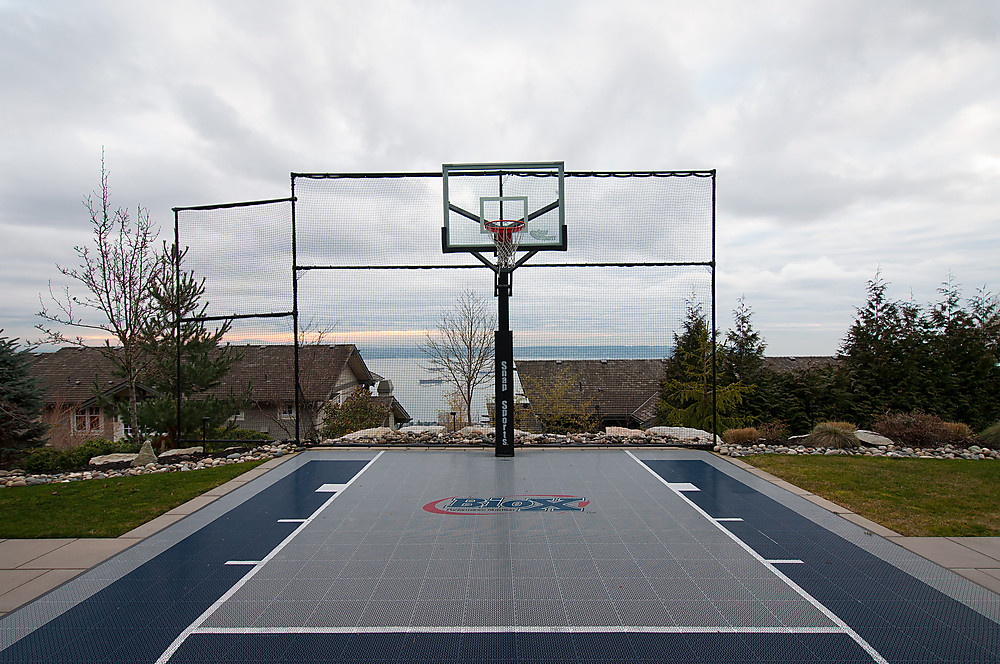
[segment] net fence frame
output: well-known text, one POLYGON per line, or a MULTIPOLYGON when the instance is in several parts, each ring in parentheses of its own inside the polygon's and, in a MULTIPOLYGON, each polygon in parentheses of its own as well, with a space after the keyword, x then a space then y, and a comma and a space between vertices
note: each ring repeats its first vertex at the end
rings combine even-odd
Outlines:
MULTIPOLYGON (((290 197, 209 205, 174 207, 174 245, 181 248, 180 214, 184 212, 209 211, 288 203, 290 207, 291 264, 289 268, 291 310, 250 313, 241 312, 207 316, 181 317, 179 310, 175 312, 175 332, 179 340, 182 323, 285 318, 291 318, 293 346, 294 442, 298 445, 302 444, 300 423, 303 397, 300 377, 299 275, 313 271, 444 270, 491 269, 490 265, 482 257, 471 252, 480 262, 471 264, 421 263, 401 263, 357 264, 319 263, 299 264, 296 206, 299 199, 296 193, 296 180, 442 178, 442 172, 346 172, 324 173, 290 172, 290 197)), ((526 250, 513 267, 546 269, 561 268, 597 269, 604 268, 680 268, 703 267, 708 269, 710 277, 710 313, 711 355, 712 427, 713 441, 718 438, 717 379, 717 264, 716 241, 717 205, 717 170, 611 171, 565 171, 565 178, 700 178, 710 180, 710 255, 702 260, 624 261, 529 262, 538 252, 526 250)), ((201 441, 181 438, 182 371, 182 346, 177 343, 176 433, 175 444, 201 441)), ((179 286, 184 251, 175 252, 174 274, 179 286)))

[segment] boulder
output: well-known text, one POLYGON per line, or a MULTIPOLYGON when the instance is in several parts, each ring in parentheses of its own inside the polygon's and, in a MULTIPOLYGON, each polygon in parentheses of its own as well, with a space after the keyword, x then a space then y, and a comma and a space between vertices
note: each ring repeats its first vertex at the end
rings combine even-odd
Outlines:
POLYGON ((642 430, 630 429, 625 427, 611 426, 607 426, 605 432, 607 436, 615 436, 629 438, 645 438, 648 434, 642 430))
POLYGON ((424 426, 422 425, 414 425, 410 426, 402 427, 398 429, 399 433, 406 434, 436 434, 444 432, 447 428, 443 426, 431 425, 424 426))
POLYGON ((390 434, 393 430, 388 427, 377 427, 375 428, 365 429, 343 435, 342 439, 347 440, 374 439, 378 439, 390 434))
POLYGON ((89 460, 89 466, 103 470, 130 468, 138 455, 133 453, 115 453, 113 454, 103 455, 94 457, 89 460))
POLYGON ((870 446, 893 445, 895 443, 890 439, 875 432, 864 430, 858 430, 854 432, 856 437, 863 443, 870 446))
POLYGON ((160 463, 175 463, 184 460, 190 460, 204 456, 204 449, 201 445, 196 447, 172 449, 163 452, 158 456, 160 463))
POLYGON ((131 465, 134 467, 142 467, 152 463, 157 463, 157 458, 149 441, 145 441, 142 446, 138 454, 133 460, 131 465))

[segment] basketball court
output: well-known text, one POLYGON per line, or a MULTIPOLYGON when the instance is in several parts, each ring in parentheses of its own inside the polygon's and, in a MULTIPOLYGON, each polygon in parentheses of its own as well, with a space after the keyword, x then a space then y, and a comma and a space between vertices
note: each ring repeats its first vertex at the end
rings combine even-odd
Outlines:
POLYGON ((721 662, 994 662, 1000 659, 1000 597, 709 453, 667 450, 525 450, 503 459, 483 450, 333 450, 305 452, 0 621, 0 662, 721 662))

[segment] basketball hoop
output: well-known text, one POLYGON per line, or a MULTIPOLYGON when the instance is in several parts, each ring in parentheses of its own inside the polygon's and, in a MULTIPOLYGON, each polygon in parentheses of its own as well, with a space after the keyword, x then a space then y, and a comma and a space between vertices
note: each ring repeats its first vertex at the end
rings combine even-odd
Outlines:
POLYGON ((497 268, 510 270, 514 265, 514 257, 520 242, 525 223, 521 220, 508 220, 503 219, 485 222, 484 227, 493 234, 497 257, 497 268))

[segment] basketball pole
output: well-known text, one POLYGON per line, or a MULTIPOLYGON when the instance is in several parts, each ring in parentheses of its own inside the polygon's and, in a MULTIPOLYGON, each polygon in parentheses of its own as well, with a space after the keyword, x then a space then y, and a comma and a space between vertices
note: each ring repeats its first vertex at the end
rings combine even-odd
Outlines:
POLYGON ((495 457, 514 457, 514 391, 513 368, 513 346, 509 320, 509 299, 512 289, 511 277, 512 270, 497 266, 495 270, 496 278, 495 295, 498 299, 498 328, 495 334, 495 457))

